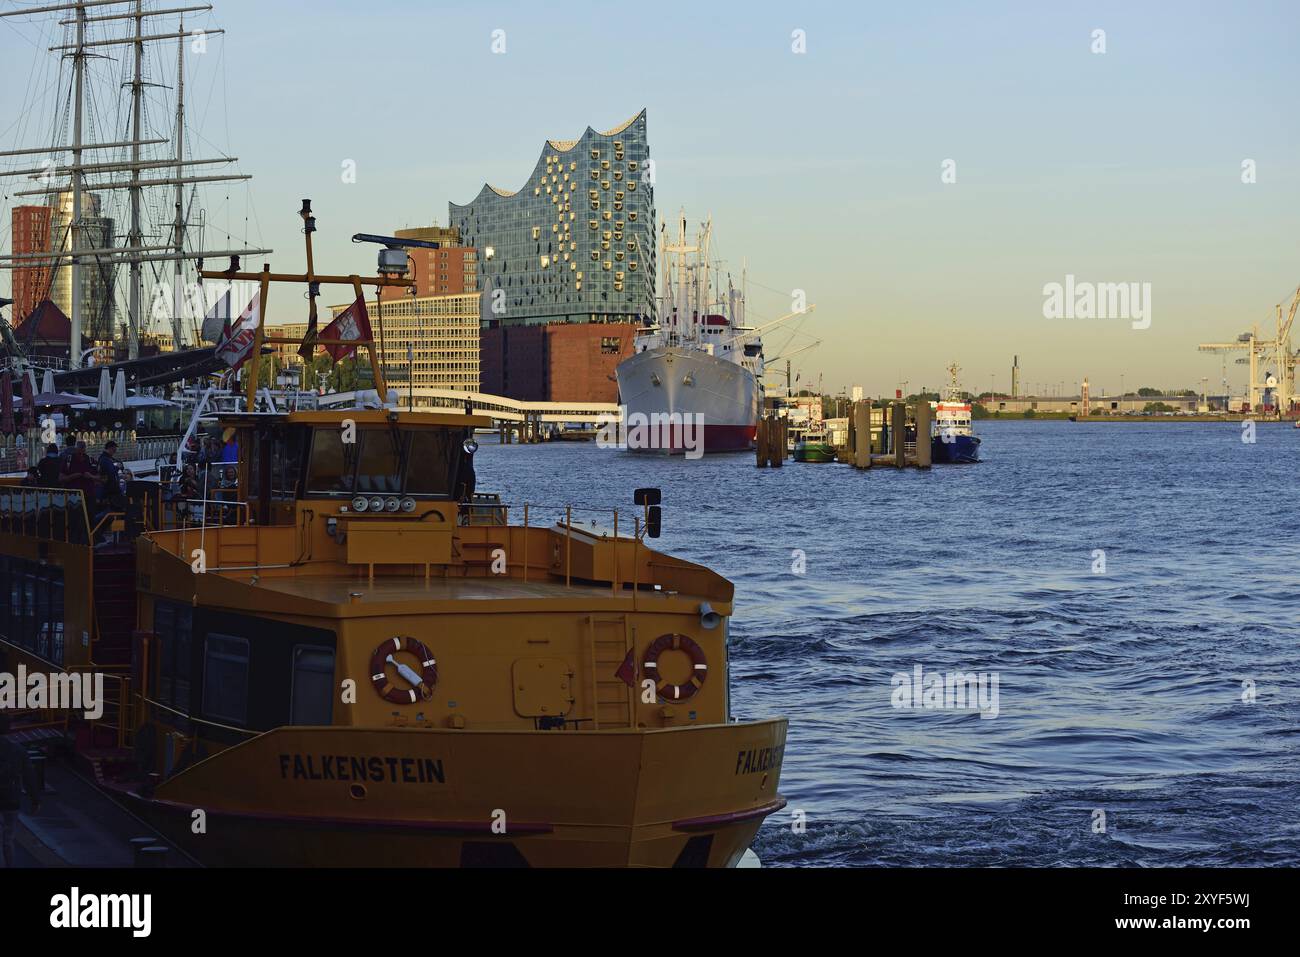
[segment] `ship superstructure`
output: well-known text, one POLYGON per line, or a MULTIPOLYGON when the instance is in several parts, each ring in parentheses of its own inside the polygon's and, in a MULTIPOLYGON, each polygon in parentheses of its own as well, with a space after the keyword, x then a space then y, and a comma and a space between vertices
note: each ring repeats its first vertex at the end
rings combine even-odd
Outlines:
POLYGON ((723 290, 709 259, 712 221, 703 223, 694 239, 688 239, 686 217, 679 215, 676 240, 663 242, 661 261, 662 290, 657 320, 637 332, 632 355, 617 367, 616 376, 626 417, 673 423, 672 441, 645 451, 685 452, 677 424, 702 430, 704 450, 710 453, 750 449, 763 401, 762 381, 764 357, 761 333, 746 323, 744 289, 736 287, 728 276, 723 290))

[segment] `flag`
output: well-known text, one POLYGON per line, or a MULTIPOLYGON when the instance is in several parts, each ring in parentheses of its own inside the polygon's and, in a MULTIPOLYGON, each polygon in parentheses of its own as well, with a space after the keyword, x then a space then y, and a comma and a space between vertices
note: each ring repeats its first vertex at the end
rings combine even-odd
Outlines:
POLYGON ((630 649, 627 653, 623 661, 615 673, 615 677, 623 681, 631 687, 635 688, 635 683, 637 672, 635 660, 635 649, 630 649))
POLYGON ((231 370, 238 370, 252 354, 255 340, 255 334, 260 322, 260 290, 233 325, 228 323, 215 349, 216 355, 223 360, 231 370))
POLYGON ((231 292, 228 288, 221 297, 215 302, 205 315, 201 329, 201 337, 203 341, 216 343, 222 341, 228 328, 231 311, 231 292))
POLYGON ((356 350, 356 345, 330 345, 329 342, 345 342, 349 340, 371 340, 372 333, 364 300, 359 296, 353 304, 331 322, 320 334, 318 342, 325 347, 334 362, 354 354, 356 350))

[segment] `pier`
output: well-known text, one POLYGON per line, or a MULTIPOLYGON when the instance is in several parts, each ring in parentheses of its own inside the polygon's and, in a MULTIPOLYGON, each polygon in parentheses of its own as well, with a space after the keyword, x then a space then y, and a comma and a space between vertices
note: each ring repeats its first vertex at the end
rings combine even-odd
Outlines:
POLYGON ((910 467, 926 469, 931 468, 931 444, 930 439, 932 411, 928 400, 913 401, 889 400, 878 407, 871 399, 853 402, 850 412, 848 446, 840 452, 840 459, 859 469, 886 467, 900 469, 910 467))

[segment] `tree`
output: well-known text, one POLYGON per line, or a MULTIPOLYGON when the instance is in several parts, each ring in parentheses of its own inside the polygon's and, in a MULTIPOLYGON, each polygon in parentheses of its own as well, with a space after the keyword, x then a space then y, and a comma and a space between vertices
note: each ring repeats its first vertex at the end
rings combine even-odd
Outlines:
POLYGON ((1143 411, 1147 413, 1154 413, 1175 412, 1174 407, 1162 402, 1148 402, 1145 406, 1143 411))
POLYGON ((1137 395, 1141 397, 1156 397, 1164 394, 1162 390, 1149 387, 1142 387, 1137 390, 1137 395))

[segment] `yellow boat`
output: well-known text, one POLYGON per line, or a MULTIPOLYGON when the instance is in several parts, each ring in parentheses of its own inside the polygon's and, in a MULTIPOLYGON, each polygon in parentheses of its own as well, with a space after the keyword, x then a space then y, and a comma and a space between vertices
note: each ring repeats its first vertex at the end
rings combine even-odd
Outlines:
POLYGON ((785 806, 778 789, 786 720, 732 721, 729 697, 727 619, 733 608, 733 585, 709 569, 654 551, 644 541, 657 532, 659 507, 650 494, 621 511, 511 505, 473 490, 473 432, 492 420, 466 412, 409 412, 381 409, 222 415, 240 450, 237 488, 204 503, 202 522, 154 485, 136 484, 128 510, 91 520, 80 491, 0 487, 0 590, 14 598, 0 625, 6 670, 108 675, 108 709, 96 724, 53 709, 31 714, 28 725, 65 728, 101 782, 196 860, 209 865, 368 866, 735 866, 766 816, 785 806))

